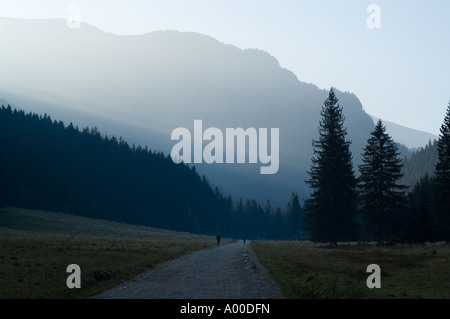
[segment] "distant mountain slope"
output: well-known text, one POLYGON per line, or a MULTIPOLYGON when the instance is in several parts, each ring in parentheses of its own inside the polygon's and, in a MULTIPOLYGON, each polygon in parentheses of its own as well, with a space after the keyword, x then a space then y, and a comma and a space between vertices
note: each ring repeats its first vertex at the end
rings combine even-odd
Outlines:
MULTIPOLYGON (((276 175, 259 175, 259 164, 219 165, 197 164, 196 169, 234 198, 255 198, 262 204, 268 199, 275 205, 285 205, 293 191, 298 192, 300 199, 310 196, 305 182, 313 154, 311 141, 317 138, 321 109, 328 92, 313 85, 299 81, 293 73, 281 67, 274 57, 260 50, 242 50, 234 46, 224 44, 208 36, 198 34, 169 31, 154 32, 135 36, 115 36, 83 23, 81 29, 67 29, 65 20, 25 20, 0 18, 0 36, 3 48, 0 53, 0 95, 12 104, 27 107, 27 111, 56 114, 57 118, 84 127, 93 123, 103 131, 123 137, 128 141, 169 154, 175 142, 170 140, 171 132, 178 127, 186 127, 192 131, 194 120, 201 119, 205 128, 216 127, 223 131, 227 128, 280 128, 280 168, 276 175)), ((359 100, 354 94, 336 90, 344 115, 355 163, 360 163, 360 157, 370 132, 374 127, 372 119, 365 113, 359 100)))
POLYGON ((413 153, 409 159, 405 163, 403 169, 404 175, 401 181, 404 185, 410 186, 411 188, 415 186, 416 183, 427 174, 431 177, 434 176, 435 168, 438 158, 438 151, 437 147, 438 143, 436 140, 432 143, 428 143, 424 148, 417 151, 413 153))
MULTIPOLYGON (((382 119, 382 121, 385 125, 388 133, 393 137, 395 141, 404 145, 411 149, 418 149, 426 146, 430 140, 432 142, 438 139, 438 136, 430 133, 417 130, 400 125, 392 122, 386 121, 382 119)), ((376 117, 371 116, 375 124, 379 120, 380 119, 376 117)))
POLYGON ((113 136, 105 137, 97 129, 85 129, 81 131, 70 124, 66 126, 61 122, 52 121, 50 117, 13 110, 9 107, 0 107, 0 207, 11 206, 65 212, 80 216, 181 231, 209 234, 216 234, 224 229, 229 212, 229 205, 221 194, 213 190, 205 178, 200 176, 194 168, 175 164, 164 154, 139 147, 131 147, 124 141, 113 136))
POLYGON ((208 236, 160 229, 142 226, 114 222, 83 217, 68 214, 53 212, 9 207, 0 210, 0 227, 17 230, 57 234, 67 234, 81 236, 95 236, 115 238, 137 238, 142 239, 165 240, 195 241, 206 240, 213 241, 215 238, 208 236))
POLYGON ((226 237, 262 239, 296 239, 300 225, 293 220, 299 221, 300 209, 297 196, 293 193, 286 210, 271 206, 269 201, 264 208, 254 200, 239 200, 233 204, 231 196, 226 196, 208 182, 205 176, 201 177, 193 166, 173 163, 169 156, 137 146, 130 146, 122 139, 104 135, 96 128, 80 130, 72 125, 51 119, 48 115, 39 115, 1 106, 0 114, 0 207, 23 207, 18 211, 0 210, 0 227, 9 227, 22 230, 64 232, 70 229, 85 234, 90 229, 80 229, 77 221, 84 219, 57 215, 48 218, 46 214, 23 213, 23 208, 69 213, 78 216, 194 233, 215 235, 219 233, 226 237))

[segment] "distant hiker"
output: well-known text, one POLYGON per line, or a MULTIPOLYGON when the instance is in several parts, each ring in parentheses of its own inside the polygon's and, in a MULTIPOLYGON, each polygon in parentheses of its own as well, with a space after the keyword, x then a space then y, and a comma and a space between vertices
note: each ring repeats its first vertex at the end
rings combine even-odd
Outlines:
POLYGON ((220 240, 221 238, 219 234, 216 236, 217 241, 217 245, 219 245, 220 244, 220 240))
POLYGON ((243 240, 244 245, 245 245, 246 241, 245 237, 243 240))

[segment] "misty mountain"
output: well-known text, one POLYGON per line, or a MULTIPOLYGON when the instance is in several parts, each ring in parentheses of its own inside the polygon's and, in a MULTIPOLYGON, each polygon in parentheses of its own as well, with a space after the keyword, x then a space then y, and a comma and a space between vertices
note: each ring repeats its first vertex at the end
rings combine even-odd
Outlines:
MULTIPOLYGON (((398 124, 381 119, 390 135, 394 138, 395 141, 406 146, 411 149, 419 149, 427 145, 430 141, 432 142, 438 139, 438 136, 427 132, 421 131, 403 126, 398 124)), ((380 119, 376 117, 371 116, 375 124, 379 120, 380 119)))
MULTIPOLYGON (((0 97, 27 111, 52 114, 53 118, 82 127, 95 125, 100 131, 122 137, 127 141, 169 154, 176 141, 171 140, 171 131, 182 126, 193 132, 194 120, 202 120, 204 129, 214 127, 225 132, 226 128, 280 128, 280 165, 277 175, 259 175, 260 164, 195 164, 197 170, 234 199, 254 198, 263 204, 269 197, 272 204, 284 206, 293 191, 299 194, 300 199, 308 197, 309 192, 305 183, 313 154, 312 140, 317 139, 321 108, 329 92, 311 84, 302 82, 290 71, 281 67, 276 59, 268 53, 254 49, 243 50, 202 34, 171 31, 162 31, 130 36, 113 35, 86 24, 79 29, 68 29, 65 20, 25 20, 0 18, 0 38, 2 42, 0 53, 0 97)), ((340 92, 337 87, 336 94, 343 109, 355 164, 360 163, 360 157, 374 124, 370 116, 366 114, 357 96, 348 92, 340 92)))

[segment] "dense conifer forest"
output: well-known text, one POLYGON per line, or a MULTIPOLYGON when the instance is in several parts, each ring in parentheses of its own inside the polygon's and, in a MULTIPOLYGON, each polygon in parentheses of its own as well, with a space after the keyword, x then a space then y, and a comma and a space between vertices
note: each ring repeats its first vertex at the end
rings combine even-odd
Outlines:
POLYGON ((319 138, 313 145, 315 153, 310 172, 311 196, 303 205, 294 191, 286 207, 273 207, 268 198, 264 207, 254 199, 233 199, 210 183, 206 176, 201 176, 193 165, 175 164, 169 156, 142 146, 130 145, 120 137, 103 135, 96 127, 80 129, 72 124, 54 120, 47 114, 41 115, 30 113, 4 106, 0 107, 0 207, 11 206, 68 213, 88 217, 175 230, 240 238, 293 240, 298 239, 310 239, 317 242, 368 241, 413 243, 448 239, 450 220, 449 196, 450 162, 450 105, 441 128, 440 139, 414 154, 408 161, 402 160, 396 144, 380 121, 375 128, 362 153, 363 164, 358 167, 360 175, 356 177, 346 133, 344 110, 338 103, 338 99, 332 90, 322 109, 322 119, 319 125, 319 138))
MULTIPOLYGON (((54 120, 48 115, 27 114, 23 111, 2 106, 0 112, 0 206, 13 206, 62 212, 83 216, 182 231, 209 234, 219 234, 232 237, 293 239, 297 232, 296 227, 287 226, 290 220, 285 211, 279 217, 269 201, 264 209, 254 200, 238 200, 234 203, 231 197, 224 194, 196 171, 195 166, 174 163, 170 157, 148 148, 128 144, 124 139, 104 135, 95 128, 85 128, 81 130, 73 125, 54 120)), ((291 208, 288 214, 296 214, 295 220, 299 220, 300 208, 298 197, 293 195, 296 210, 291 208)))

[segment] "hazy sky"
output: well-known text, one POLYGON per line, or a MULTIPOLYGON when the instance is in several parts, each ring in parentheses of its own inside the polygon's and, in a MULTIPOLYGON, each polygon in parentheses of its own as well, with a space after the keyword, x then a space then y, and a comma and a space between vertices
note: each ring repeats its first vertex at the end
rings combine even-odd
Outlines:
POLYGON ((259 48, 275 56, 282 66, 294 72, 301 81, 313 83, 322 88, 336 87, 340 90, 353 92, 359 97, 366 111, 371 114, 396 123, 437 134, 450 98, 450 24, 448 20, 450 13, 450 1, 446 0, 389 0, 174 0, 47 0, 0 0, 0 16, 22 18, 66 18, 68 5, 74 3, 79 5, 82 21, 116 34, 140 34, 157 30, 167 30, 192 31, 210 35, 223 42, 235 45, 240 48, 259 48), (376 4, 380 10, 380 28, 368 28, 367 20, 374 12, 366 12, 370 4, 376 4))

